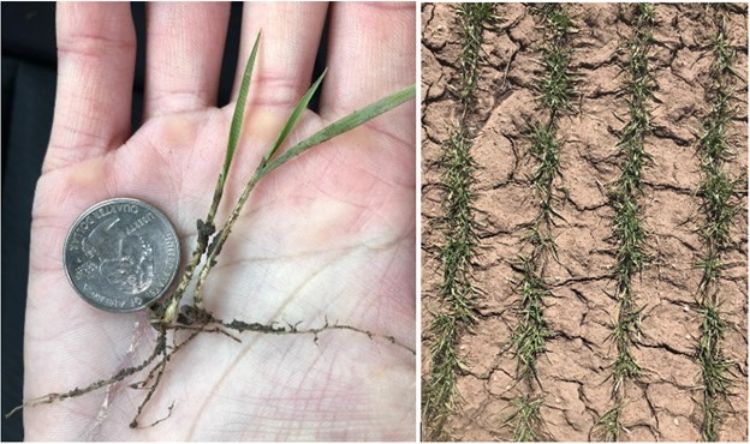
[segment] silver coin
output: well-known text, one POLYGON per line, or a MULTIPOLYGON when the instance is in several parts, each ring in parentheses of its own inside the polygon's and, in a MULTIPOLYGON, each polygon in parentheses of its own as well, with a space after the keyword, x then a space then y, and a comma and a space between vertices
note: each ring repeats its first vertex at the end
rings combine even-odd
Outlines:
POLYGON ((177 272, 180 260, 179 239, 172 225, 163 213, 154 207, 137 199, 127 198, 116 198, 103 201, 86 210, 74 223, 67 236, 64 247, 64 267, 70 283, 85 301, 100 309, 113 312, 131 312, 145 308, 160 298, 169 287, 177 272))

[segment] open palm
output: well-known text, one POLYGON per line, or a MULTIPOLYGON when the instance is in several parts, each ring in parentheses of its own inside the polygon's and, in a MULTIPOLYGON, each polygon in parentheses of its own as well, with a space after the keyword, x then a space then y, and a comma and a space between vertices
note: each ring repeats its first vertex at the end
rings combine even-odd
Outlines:
MULTIPOLYGON (((29 398, 82 386, 142 361, 152 350, 155 336, 145 313, 115 314, 98 311, 78 297, 65 278, 61 255, 64 239, 75 218, 90 205, 111 197, 136 197, 157 206, 171 219, 181 237, 183 253, 193 248, 196 220, 205 216, 224 155, 233 104, 221 110, 213 107, 229 6, 149 4, 145 124, 129 139, 130 91, 133 73, 134 38, 128 5, 58 5, 59 80, 53 132, 34 204, 25 345, 25 396, 29 398)), ((206 307, 218 317, 264 323, 278 321, 313 327, 336 321, 398 338, 399 342, 414 345, 415 156, 413 107, 404 106, 306 153, 264 178, 253 194, 209 278, 204 294, 206 307)), ((170 418, 152 427, 128 428, 145 392, 127 387, 134 379, 76 398, 23 411, 27 439, 168 440, 381 440, 414 438, 415 356, 392 344, 348 331, 331 331, 318 337, 244 334, 240 344, 222 335, 203 333, 172 358, 160 387, 139 421, 145 426, 165 416, 173 404, 170 418)), ((217 222, 223 222, 247 179, 308 84, 327 5, 254 5, 245 7, 240 60, 244 60, 259 27, 264 34, 241 139, 217 222)), ((306 136, 332 120, 412 82, 414 68, 414 7, 331 5, 329 74, 323 88, 320 116, 308 111, 291 139, 306 136)))

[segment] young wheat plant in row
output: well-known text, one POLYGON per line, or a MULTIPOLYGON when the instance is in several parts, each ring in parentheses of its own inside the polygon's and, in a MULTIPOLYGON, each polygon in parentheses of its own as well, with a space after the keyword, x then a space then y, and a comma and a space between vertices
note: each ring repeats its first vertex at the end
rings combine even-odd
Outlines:
POLYGON ((544 317, 545 299, 551 294, 544 275, 549 260, 558 260, 553 230, 561 218, 555 208, 560 202, 556 192, 555 180, 560 178, 561 154, 561 143, 556 135, 558 122, 561 112, 570 110, 574 92, 573 76, 569 68, 571 53, 568 38, 572 31, 572 24, 564 7, 556 4, 547 4, 536 9, 540 23, 545 29, 545 43, 541 49, 543 72, 536 84, 539 91, 539 104, 548 118, 546 122, 537 122, 531 130, 530 154, 535 163, 535 168, 529 180, 534 190, 538 211, 524 238, 531 250, 527 255, 521 254, 517 269, 521 276, 516 287, 518 295, 515 305, 518 322, 512 333, 511 348, 516 357, 517 365, 516 378, 523 383, 526 393, 518 396, 513 404, 514 411, 506 423, 513 427, 513 436, 516 441, 537 441, 543 437, 543 424, 540 409, 543 404, 543 391, 536 365, 538 357, 545 352, 547 339, 552 335, 544 317))
POLYGON ((613 325, 609 338, 615 345, 617 354, 612 367, 612 396, 613 407, 599 418, 594 431, 598 432, 605 441, 618 441, 623 428, 621 419, 625 398, 625 382, 639 377, 641 370, 631 351, 640 332, 640 316, 642 309, 638 307, 632 284, 634 279, 642 270, 648 258, 645 248, 647 234, 642 217, 642 211, 639 199, 642 195, 642 170, 651 159, 644 146, 645 137, 651 129, 651 120, 649 105, 653 98, 655 82, 649 68, 649 50, 653 39, 651 34, 655 19, 654 7, 650 4, 636 4, 632 26, 633 36, 627 44, 628 58, 627 72, 629 77, 623 90, 629 109, 629 120, 622 131, 618 146, 619 152, 622 159, 620 175, 610 190, 610 204, 614 210, 613 239, 616 244, 616 263, 614 268, 615 288, 614 296, 618 306, 617 318, 613 325))
POLYGON ((701 432, 704 441, 718 441, 721 422, 720 402, 730 396, 731 370, 734 364, 723 352, 721 343, 728 325, 722 318, 720 277, 723 269, 722 255, 731 244, 730 229, 735 217, 740 210, 738 198, 740 183, 723 170, 723 165, 732 158, 732 152, 726 138, 725 130, 735 112, 731 104, 733 97, 731 85, 735 73, 732 67, 735 51, 729 46, 724 18, 720 9, 716 7, 715 18, 717 30, 712 44, 713 62, 710 68, 711 85, 708 90, 708 100, 711 105, 710 111, 702 123, 703 132, 699 140, 697 149, 701 164, 702 178, 696 194, 701 198, 701 208, 704 218, 703 224, 699 229, 704 245, 704 254, 697 266, 703 271, 698 291, 698 302, 702 316, 701 333, 696 354, 702 370, 703 398, 700 405, 703 413, 701 432))
POLYGON ((469 119, 473 109, 474 97, 478 80, 478 70, 484 31, 494 20, 494 3, 466 3, 455 7, 460 26, 462 47, 457 85, 451 88, 458 100, 458 120, 453 126, 450 137, 445 143, 443 185, 447 193, 444 205, 445 242, 441 250, 443 278, 438 292, 444 308, 436 316, 429 328, 432 338, 430 347, 431 367, 423 386, 423 416, 428 435, 433 439, 449 439, 445 429, 445 423, 450 414, 455 411, 459 400, 456 388, 457 377, 462 365, 456 346, 460 334, 472 325, 475 319, 475 299, 476 291, 471 281, 471 260, 478 242, 472 212, 473 188, 475 164, 471 154, 472 137, 469 119))

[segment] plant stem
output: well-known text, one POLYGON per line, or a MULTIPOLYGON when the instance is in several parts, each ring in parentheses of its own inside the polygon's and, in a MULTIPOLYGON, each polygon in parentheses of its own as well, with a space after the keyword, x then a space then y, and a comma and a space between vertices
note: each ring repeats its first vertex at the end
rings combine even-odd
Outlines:
POLYGON ((215 231, 214 219, 223 194, 229 172, 237 145, 241 134, 241 130, 244 120, 245 107, 260 42, 260 31, 257 36, 244 70, 237 101, 231 123, 224 163, 218 177, 210 207, 205 221, 197 220, 197 235, 196 246, 175 290, 164 304, 157 307, 152 322, 167 324, 174 322, 177 316, 179 305, 193 277, 193 273, 200 263, 208 245, 209 240, 215 231))
POLYGON ((239 216, 243 207, 260 178, 257 171, 246 184, 238 201, 224 226, 213 240, 207 251, 207 260, 204 264, 199 274, 194 295, 194 302, 196 306, 202 307, 203 295, 203 287, 206 281, 209 272, 217 262, 216 258, 220 253, 223 246, 239 216))

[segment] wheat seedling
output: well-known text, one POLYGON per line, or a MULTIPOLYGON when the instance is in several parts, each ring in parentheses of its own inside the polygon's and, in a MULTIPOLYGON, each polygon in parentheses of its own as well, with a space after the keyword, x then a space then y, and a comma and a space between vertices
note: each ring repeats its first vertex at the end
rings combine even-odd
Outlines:
POLYGON ((513 405, 515 410, 512 416, 508 419, 508 423, 512 423, 514 427, 513 439, 518 442, 535 442, 540 440, 540 431, 543 427, 543 423, 541 419, 540 410, 542 403, 542 399, 532 399, 529 395, 520 397, 513 401, 513 405))
MULTIPOLYGON (((130 387, 147 391, 131 422, 130 428, 143 427, 138 421, 142 412, 157 390, 171 358, 201 333, 221 334, 239 342, 229 330, 241 333, 246 331, 279 335, 308 335, 316 339, 322 332, 343 330, 386 341, 416 354, 410 346, 399 342, 392 336, 371 332, 351 325, 326 322, 319 327, 301 329, 294 325, 273 322, 266 324, 236 320, 226 321, 215 317, 202 307, 202 286, 216 262, 255 185, 274 170, 319 144, 345 133, 415 97, 415 89, 413 85, 388 96, 340 119, 277 155, 278 151, 295 126, 321 82, 322 75, 297 104, 273 145, 271 145, 248 181, 229 218, 217 233, 215 223, 215 216, 222 197, 244 122, 245 107, 260 39, 258 34, 245 68, 231 124, 225 160, 219 174, 210 207, 205 219, 197 221, 198 234, 195 248, 172 294, 163 302, 152 306, 152 326, 158 335, 153 350, 147 358, 139 364, 120 370, 110 377, 93 382, 86 386, 59 393, 52 393, 26 401, 5 416, 10 416, 22 408, 56 402, 80 396, 125 380, 148 369, 144 379, 131 383, 130 387), (168 345, 167 332, 186 330, 191 332, 184 340, 168 345), (192 282, 196 283, 192 304, 180 304, 192 282), (203 264, 196 282, 194 272, 203 264)), ((172 410, 170 406, 167 416, 144 427, 152 427, 167 418, 172 410)))

